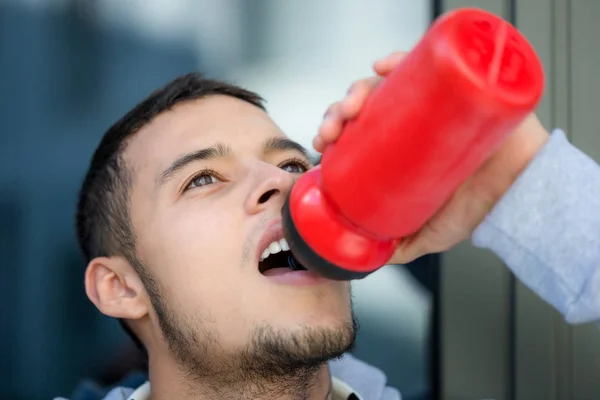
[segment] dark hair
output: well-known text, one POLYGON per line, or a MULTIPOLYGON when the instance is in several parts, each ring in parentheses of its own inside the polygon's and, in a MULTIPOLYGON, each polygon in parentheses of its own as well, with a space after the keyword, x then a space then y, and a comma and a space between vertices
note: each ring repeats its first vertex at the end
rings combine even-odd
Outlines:
MULTIPOLYGON (((177 78, 151 94, 108 129, 96 149, 79 193, 76 217, 76 228, 79 245, 83 253, 86 263, 97 257, 106 256, 123 256, 141 273, 146 273, 137 259, 135 245, 135 233, 130 222, 130 190, 133 178, 131 170, 126 164, 123 158, 123 153, 131 137, 160 114, 171 109, 178 104, 215 95, 231 96, 247 102, 264 110, 263 99, 254 93, 228 83, 204 78, 199 73, 191 73, 177 78)), ((141 343, 124 323, 121 324, 139 347, 141 343)))

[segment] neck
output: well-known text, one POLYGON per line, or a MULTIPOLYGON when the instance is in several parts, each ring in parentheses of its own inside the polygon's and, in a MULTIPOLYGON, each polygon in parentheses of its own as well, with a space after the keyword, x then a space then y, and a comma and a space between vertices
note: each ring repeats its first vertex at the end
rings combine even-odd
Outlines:
POLYGON ((247 374, 236 374, 237 379, 225 379, 222 373, 199 378, 183 370, 171 359, 152 362, 151 359, 149 373, 152 395, 152 400, 176 399, 187 400, 207 400, 228 398, 246 400, 330 400, 332 387, 330 373, 327 363, 322 364, 320 368, 313 368, 286 374, 288 376, 261 377, 252 377, 247 374))

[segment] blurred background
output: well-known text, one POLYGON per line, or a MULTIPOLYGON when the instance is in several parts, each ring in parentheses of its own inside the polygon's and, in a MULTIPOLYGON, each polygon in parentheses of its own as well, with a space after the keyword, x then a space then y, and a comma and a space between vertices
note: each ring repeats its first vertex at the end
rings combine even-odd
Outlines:
MULTIPOLYGON (((327 105, 343 96, 352 80, 371 75, 371 62, 393 51, 411 49, 438 13, 460 6, 479 6, 509 19, 529 37, 543 60, 548 76, 548 90, 538 113, 547 126, 566 128, 573 142, 600 161, 600 143, 593 106, 600 86, 596 71, 600 69, 599 34, 600 0, 69 0, 0 0, 0 318, 0 399, 48 399, 55 395, 72 396, 76 388, 91 388, 91 382, 111 386, 139 366, 139 355, 116 322, 101 316, 86 298, 83 288, 83 265, 76 245, 73 219, 77 191, 94 149, 106 128, 145 96, 178 75, 194 70, 242 85, 265 96, 270 114, 290 136, 309 147, 327 105)), ((600 334, 595 327, 567 327, 558 315, 517 282, 495 257, 465 244, 445 255, 425 257, 408 266, 386 268, 355 284, 356 306, 362 327, 355 355, 385 370, 391 385, 399 388, 407 400, 488 398, 501 399, 600 399, 600 334)))

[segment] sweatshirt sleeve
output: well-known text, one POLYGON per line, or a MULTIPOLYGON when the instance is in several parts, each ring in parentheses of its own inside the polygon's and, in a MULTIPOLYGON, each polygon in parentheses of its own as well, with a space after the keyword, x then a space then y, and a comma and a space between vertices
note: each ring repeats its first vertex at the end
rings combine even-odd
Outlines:
POLYGON ((600 166, 589 157, 570 144, 563 132, 557 130, 522 174, 474 233, 472 240, 475 246, 489 249, 498 255, 522 282, 561 312, 568 323, 600 321, 600 166))

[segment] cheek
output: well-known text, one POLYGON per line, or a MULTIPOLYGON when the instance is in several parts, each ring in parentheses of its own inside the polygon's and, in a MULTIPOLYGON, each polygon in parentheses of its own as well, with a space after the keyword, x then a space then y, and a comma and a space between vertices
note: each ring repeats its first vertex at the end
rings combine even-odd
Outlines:
POLYGON ((223 314, 230 315, 240 308, 239 300, 247 286, 249 271, 244 262, 243 247, 245 235, 243 225, 235 212, 223 212, 220 208, 207 206, 201 203, 194 205, 188 205, 179 212, 163 213, 164 218, 154 220, 152 227, 145 232, 148 238, 146 242, 144 259, 151 265, 161 283, 169 293, 178 308, 181 312, 207 314, 217 317, 223 314))
POLYGON ((175 207, 157 214, 147 232, 150 245, 148 249, 153 258, 183 273, 207 272, 224 264, 239 263, 239 253, 242 236, 241 222, 234 212, 225 212, 224 208, 208 202, 188 200, 175 207))

